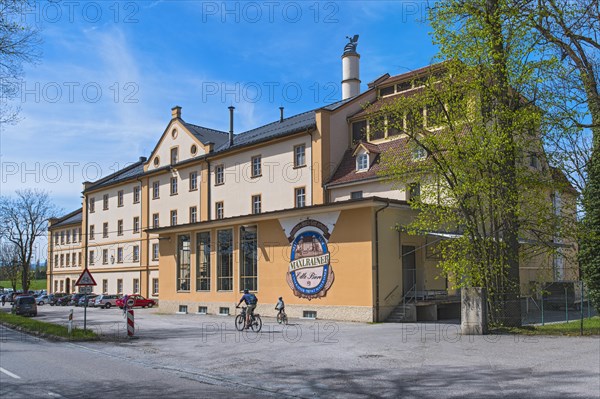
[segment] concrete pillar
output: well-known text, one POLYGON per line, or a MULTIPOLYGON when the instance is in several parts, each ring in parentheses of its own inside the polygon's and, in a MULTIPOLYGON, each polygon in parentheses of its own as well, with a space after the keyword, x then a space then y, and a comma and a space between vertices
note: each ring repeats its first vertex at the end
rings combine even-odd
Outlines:
POLYGON ((461 333, 465 335, 483 335, 488 333, 487 312, 487 294, 485 288, 478 288, 470 287, 461 289, 461 333))

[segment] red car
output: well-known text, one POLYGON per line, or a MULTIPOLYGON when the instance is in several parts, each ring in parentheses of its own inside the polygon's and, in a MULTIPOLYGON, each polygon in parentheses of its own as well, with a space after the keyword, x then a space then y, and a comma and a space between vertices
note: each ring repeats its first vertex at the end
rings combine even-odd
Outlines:
MULTIPOLYGON (((129 295, 127 300, 132 299, 134 300, 134 305, 130 307, 140 307, 145 308, 147 307, 150 308, 157 304, 154 300, 150 299, 145 299, 143 296, 139 295, 129 295)), ((116 305, 120 308, 122 309, 124 305, 124 301, 123 303, 124 298, 123 297, 121 298, 116 300, 116 305)))

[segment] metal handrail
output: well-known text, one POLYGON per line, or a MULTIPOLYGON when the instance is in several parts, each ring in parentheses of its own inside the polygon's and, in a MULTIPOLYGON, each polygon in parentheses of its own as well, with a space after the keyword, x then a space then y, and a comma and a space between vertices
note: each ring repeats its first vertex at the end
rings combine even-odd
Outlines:
POLYGON ((399 287, 399 285, 396 285, 392 291, 384 298, 384 301, 388 301, 387 300, 399 287))

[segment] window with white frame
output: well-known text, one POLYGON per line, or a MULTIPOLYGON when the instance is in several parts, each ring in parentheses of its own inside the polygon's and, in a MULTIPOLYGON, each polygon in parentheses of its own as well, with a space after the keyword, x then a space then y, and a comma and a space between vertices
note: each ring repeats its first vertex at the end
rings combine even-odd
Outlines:
POLYGON ((123 236, 123 221, 122 219, 117 221, 117 235, 121 236, 122 234, 123 236))
POLYGON ((158 199, 160 194, 160 182, 158 181, 154 181, 152 187, 152 198, 154 199, 158 199))
POLYGON ((72 231, 68 230, 66 232, 66 243, 69 244, 70 244, 71 238, 71 232, 72 231))
POLYGON ((189 291, 191 282, 191 243, 189 235, 182 235, 178 237, 177 267, 177 291, 189 291))
POLYGON ((140 201, 140 188, 139 186, 135 186, 133 189, 133 203, 139 203, 140 201))
POLYGON ((136 215, 133 219, 133 233, 139 233, 140 227, 139 217, 137 216, 136 215))
POLYGON ((104 293, 108 293, 108 281, 107 279, 103 279, 102 284, 102 292, 104 293))
POLYGON ((215 168, 215 185, 219 185, 224 184, 224 165, 216 165, 215 168))
POLYGON ((108 210, 109 208, 109 196, 108 194, 104 194, 103 197, 103 208, 104 210, 108 210))
POLYGON ((155 296, 159 294, 159 280, 158 278, 154 278, 152 279, 153 295, 155 296))
POLYGON ((96 212, 95 211, 95 198, 93 197, 91 197, 88 201, 89 212, 92 213, 96 212))
POLYGON ((108 238, 108 222, 104 222, 106 223, 103 223, 103 238, 108 238))
POLYGON ((89 259, 88 261, 89 265, 94 265, 95 263, 95 252, 94 250, 90 250, 89 253, 89 259))
POLYGON ((124 200, 124 194, 123 190, 119 190, 117 194, 118 206, 118 207, 122 207, 124 203, 123 198, 124 200))
POLYGON ((197 219, 197 207, 195 206, 193 206, 189 208, 189 222, 192 223, 196 223, 197 219))
POLYGON ((138 278, 134 278, 133 281, 133 293, 135 294, 139 294, 139 280, 138 278))
POLYGON ((104 264, 108 264, 108 249, 103 249, 102 252, 102 263, 104 264))
POLYGON ((356 170, 359 171, 364 171, 368 170, 369 166, 369 155, 366 153, 362 153, 358 155, 356 162, 356 170))
POLYGON ((253 195, 252 198, 252 212, 253 214, 257 214, 261 213, 261 195, 253 195))
POLYGON ((233 288, 233 231, 229 229, 227 230, 221 230, 217 231, 217 291, 231 291, 233 288))
POLYGON ((224 217, 224 204, 221 200, 221 202, 216 202, 215 205, 215 218, 218 219, 223 219, 224 217))
POLYGON ((160 214, 157 213, 153 214, 153 222, 152 224, 153 228, 159 228, 159 215, 160 214))
POLYGON ((257 226, 241 226, 240 231, 240 290, 247 289, 253 291, 257 291, 257 286, 258 270, 257 266, 258 258, 257 233, 257 226))
POLYGON ((171 226, 176 226, 177 224, 177 210, 171 210, 170 213, 170 218, 171 226))
POLYGON ((210 291, 211 261, 211 251, 210 232, 202 232, 197 234, 196 239, 196 291, 210 291))
POLYGON ((426 158, 427 157, 427 153, 425 149, 421 146, 417 145, 415 145, 412 151, 412 159, 415 161, 422 160, 426 158))
POLYGON ((139 260, 139 247, 140 246, 137 245, 133 246, 132 254, 133 262, 138 262, 139 260))
POLYGON ((122 294, 123 292, 123 280, 121 279, 117 279, 117 292, 118 294, 122 294))
POLYGON ((177 177, 172 177, 170 180, 170 193, 171 195, 175 195, 178 194, 178 181, 177 177))
POLYGON ((295 188, 295 207, 298 208, 305 207, 306 205, 306 191, 305 187, 301 187, 299 188, 295 188))
POLYGON ((261 160, 261 156, 259 155, 251 158, 251 176, 253 177, 257 177, 261 176, 262 172, 261 160))
POLYGON ((118 247, 117 250, 117 263, 123 263, 123 249, 122 247, 118 247))
POLYGON ((197 190, 198 186, 197 185, 197 173, 198 172, 194 171, 189 174, 189 190, 192 191, 197 190))
POLYGON ((351 192, 351 199, 359 199, 363 198, 363 191, 353 191, 355 192, 351 192))
POLYGON ((159 259, 159 244, 157 243, 153 243, 152 246, 152 260, 156 261, 157 260, 159 259))
POLYGON ((94 225, 90 225, 89 228, 89 238, 90 240, 94 240, 95 239, 94 234, 95 236, 95 227, 94 225))
POLYGON ((175 148, 171 148, 170 152, 171 158, 171 165, 173 165, 177 163, 178 161, 178 149, 176 146, 175 148))
POLYGON ((302 144, 294 147, 294 167, 301 167, 306 165, 305 150, 305 146, 306 145, 302 144))

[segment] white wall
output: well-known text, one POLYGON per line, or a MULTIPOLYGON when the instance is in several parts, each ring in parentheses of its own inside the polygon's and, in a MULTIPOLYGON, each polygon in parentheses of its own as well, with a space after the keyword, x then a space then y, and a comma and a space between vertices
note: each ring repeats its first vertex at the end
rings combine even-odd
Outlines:
POLYGON ((211 219, 215 218, 215 202, 224 201, 224 217, 251 214, 251 196, 260 194, 262 198, 262 212, 291 208, 295 207, 294 188, 299 187, 306 187, 306 206, 311 205, 312 188, 311 183, 311 167, 312 163, 310 135, 305 134, 265 146, 228 156, 211 161, 211 219), (294 168, 294 146, 305 144, 305 167, 294 168), (262 160, 262 177, 251 178, 251 157, 261 154, 262 160), (214 167, 220 164, 224 164, 224 185, 215 185, 214 167))
POLYGON ((363 191, 363 198, 376 196, 386 198, 398 200, 406 200, 406 192, 403 187, 399 188, 390 183, 379 181, 368 182, 362 183, 330 189, 330 199, 332 202, 348 200, 351 199, 351 192, 359 191, 363 191))
POLYGON ((169 165, 171 162, 171 148, 178 147, 178 162, 193 158, 198 157, 204 154, 204 151, 202 147, 198 142, 177 120, 170 125, 167 132, 162 140, 157 145, 156 151, 153 156, 148 162, 148 170, 152 170, 169 165), (195 155, 191 154, 191 145, 196 145, 197 151, 195 155), (159 160, 159 164, 155 165, 155 159, 157 156, 159 160), (172 133, 175 129, 177 133, 175 138, 172 133))

